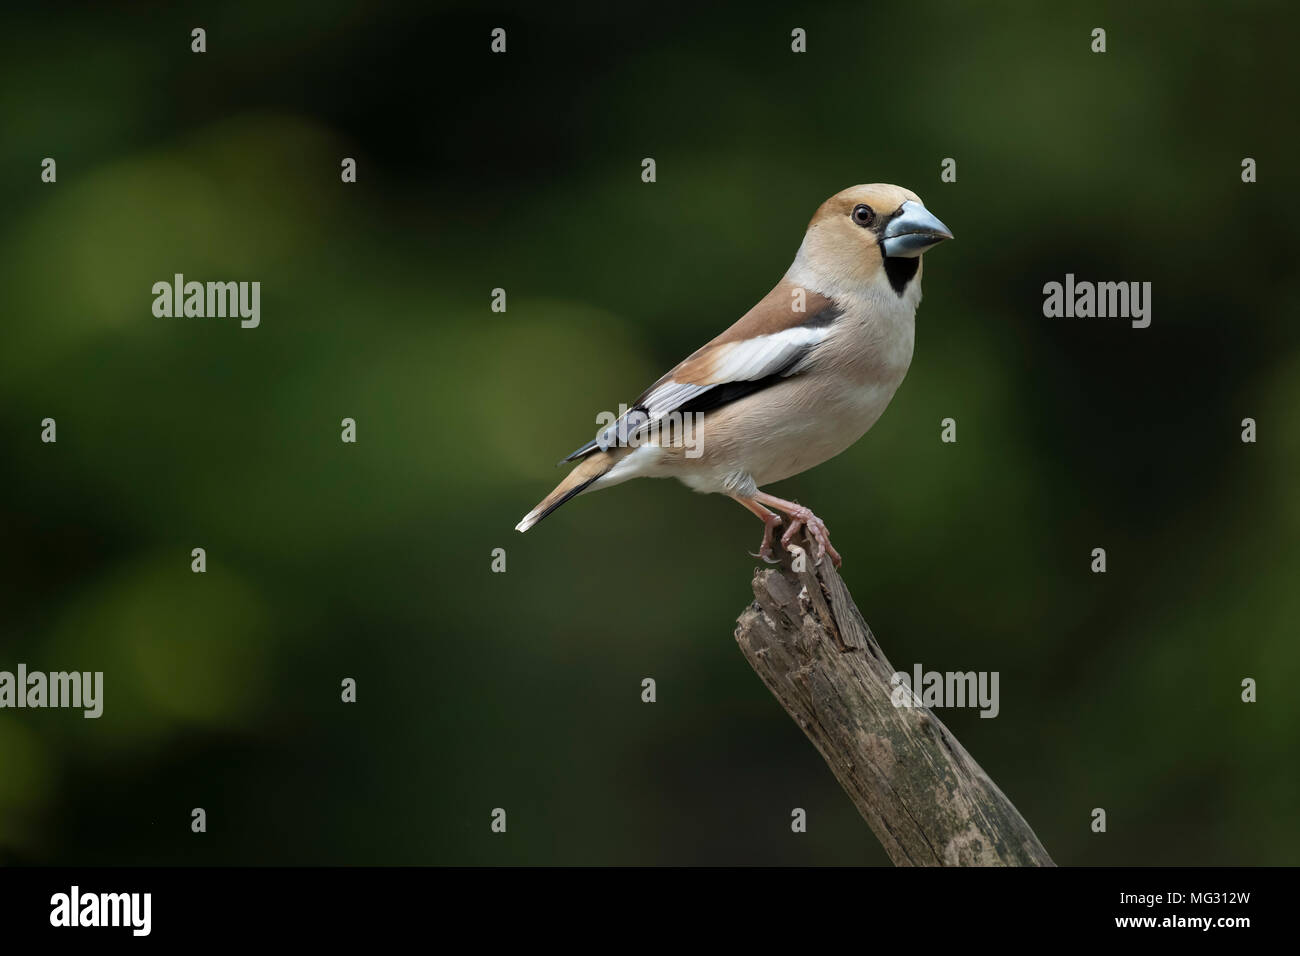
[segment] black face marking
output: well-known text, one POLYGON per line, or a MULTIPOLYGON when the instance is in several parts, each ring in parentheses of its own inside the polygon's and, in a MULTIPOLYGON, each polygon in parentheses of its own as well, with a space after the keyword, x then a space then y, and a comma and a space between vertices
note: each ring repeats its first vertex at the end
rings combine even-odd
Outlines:
POLYGON ((902 205, 898 209, 886 216, 877 216, 872 231, 875 235, 878 243, 883 243, 885 230, 893 219, 902 214, 902 205))
POLYGON ((902 296, 908 284, 918 271, 920 263, 920 256, 915 257, 883 257, 885 271, 891 286, 898 296, 902 296))
POLYGON ((884 243, 884 233, 890 222, 903 212, 902 205, 887 217, 878 217, 874 230, 887 277, 891 286, 897 295, 902 296, 908 284, 918 271, 920 261, 920 257, 890 257, 885 254, 884 243))

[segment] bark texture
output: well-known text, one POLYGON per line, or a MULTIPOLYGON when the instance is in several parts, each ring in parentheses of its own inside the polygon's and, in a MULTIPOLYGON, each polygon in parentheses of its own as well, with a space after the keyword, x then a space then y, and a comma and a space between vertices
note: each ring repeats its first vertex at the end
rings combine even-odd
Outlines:
POLYGON ((753 579, 754 602, 739 617, 735 635, 742 653, 781 705, 810 738, 895 865, 940 866, 1053 866, 1053 861, 1015 807, 938 718, 925 707, 895 707, 891 679, 894 671, 829 559, 808 570, 796 571, 789 566, 757 569, 753 579))

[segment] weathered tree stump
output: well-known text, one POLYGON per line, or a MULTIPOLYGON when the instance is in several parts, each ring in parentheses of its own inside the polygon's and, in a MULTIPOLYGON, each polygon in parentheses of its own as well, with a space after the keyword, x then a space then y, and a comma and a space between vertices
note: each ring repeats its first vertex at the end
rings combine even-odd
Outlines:
POLYGON ((736 638, 743 654, 774 696, 808 736, 896 866, 1055 865, 1020 813, 938 718, 924 706, 896 707, 892 700, 891 676, 895 673, 838 574, 827 559, 809 570, 795 571, 789 566, 757 569, 752 582, 756 601, 737 619, 736 638))

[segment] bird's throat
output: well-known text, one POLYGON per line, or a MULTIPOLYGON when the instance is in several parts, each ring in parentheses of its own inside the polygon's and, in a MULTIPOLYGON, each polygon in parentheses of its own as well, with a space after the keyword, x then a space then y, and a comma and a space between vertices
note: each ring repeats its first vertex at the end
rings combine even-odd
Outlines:
POLYGON ((887 257, 883 259, 885 271, 891 286, 897 295, 902 297, 910 281, 916 276, 921 260, 919 256, 913 257, 887 257))

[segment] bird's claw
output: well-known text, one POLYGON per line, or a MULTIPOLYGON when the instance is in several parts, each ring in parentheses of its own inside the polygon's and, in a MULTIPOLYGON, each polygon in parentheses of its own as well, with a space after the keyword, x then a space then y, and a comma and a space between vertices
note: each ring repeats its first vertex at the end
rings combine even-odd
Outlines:
POLYGON ((823 521, 808 508, 800 506, 796 511, 792 512, 790 525, 782 535, 781 544, 786 550, 790 549, 792 540, 800 529, 805 529, 814 544, 814 564, 819 564, 823 558, 829 555, 835 567, 840 568, 843 559, 831 544, 828 530, 823 521))
POLYGON ((773 514, 765 521, 764 533, 759 552, 751 555, 769 564, 780 564, 780 559, 776 554, 773 547, 774 532, 782 523, 781 516, 773 514))

